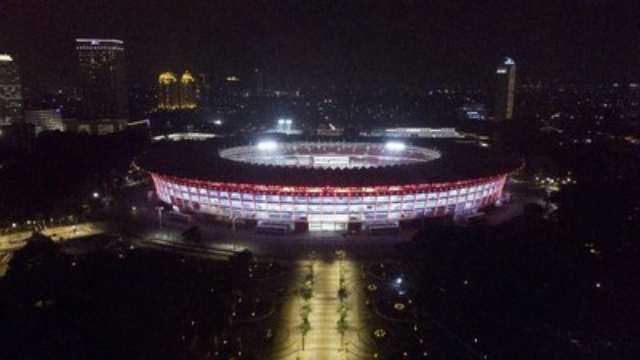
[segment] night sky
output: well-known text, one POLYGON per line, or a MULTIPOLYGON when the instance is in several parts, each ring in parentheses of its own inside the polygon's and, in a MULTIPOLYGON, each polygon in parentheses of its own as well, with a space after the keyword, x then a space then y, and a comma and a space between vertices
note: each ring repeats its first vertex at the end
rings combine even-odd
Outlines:
POLYGON ((576 82, 640 81, 640 5, 634 1, 581 0, 547 1, 500 0, 468 1, 441 0, 427 1, 321 1, 299 0, 258 1, 240 0, 227 1, 197 0, 170 1, 158 0, 0 0, 0 51, 14 54, 22 66, 25 80, 31 87, 46 88, 58 84, 73 83, 76 70, 74 37, 110 37, 124 39, 127 53, 127 71, 132 82, 152 82, 158 72, 166 69, 203 71, 216 76, 235 74, 242 76, 257 66, 282 82, 303 86, 318 84, 425 86, 446 83, 480 85, 487 81, 501 56, 511 55, 518 63, 519 79, 530 82, 555 80, 576 82))

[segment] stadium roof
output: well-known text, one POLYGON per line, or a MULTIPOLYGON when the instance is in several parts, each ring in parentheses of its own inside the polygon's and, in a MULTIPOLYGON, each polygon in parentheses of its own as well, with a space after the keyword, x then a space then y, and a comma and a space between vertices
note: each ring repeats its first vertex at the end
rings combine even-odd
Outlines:
POLYGON ((340 187, 383 186, 454 182, 502 175, 517 170, 523 164, 519 159, 477 146, 449 141, 411 141, 412 145, 438 149, 441 153, 441 158, 423 163, 356 169, 330 169, 248 164, 221 158, 217 151, 230 145, 222 139, 211 139, 203 141, 184 141, 157 143, 145 154, 136 161, 137 165, 146 170, 157 174, 195 180, 244 184, 295 186, 335 186, 340 187))

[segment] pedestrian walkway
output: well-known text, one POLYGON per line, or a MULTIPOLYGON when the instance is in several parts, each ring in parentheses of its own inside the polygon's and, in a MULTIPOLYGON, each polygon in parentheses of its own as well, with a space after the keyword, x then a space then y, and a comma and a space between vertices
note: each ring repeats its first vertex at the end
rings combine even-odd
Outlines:
POLYGON ((283 342, 275 351, 273 358, 287 360, 370 359, 373 352, 366 344, 362 344, 358 339, 358 334, 365 325, 361 316, 364 306, 364 299, 361 292, 355 290, 359 284, 358 267, 357 263, 347 260, 341 261, 336 259, 335 261, 326 261, 318 260, 311 262, 300 262, 296 270, 300 273, 297 277, 299 286, 303 284, 306 275, 310 273, 309 265, 313 263, 313 295, 309 301, 310 313, 308 317, 310 328, 303 340, 301 310, 305 303, 300 294, 290 296, 283 308, 283 327, 280 331, 290 334, 289 342, 283 342), (346 308, 346 322, 347 326, 343 336, 339 331, 340 309, 341 305, 346 308), (341 303, 339 295, 341 271, 349 294, 341 303))
POLYGON ((338 296, 340 271, 337 261, 331 264, 323 262, 318 262, 314 268, 315 279, 314 291, 314 295, 310 302, 312 311, 309 317, 311 326, 311 330, 307 336, 307 341, 305 352, 310 360, 333 359, 339 358, 338 350, 341 350, 340 335, 337 329, 339 314, 338 309, 340 304, 338 296))

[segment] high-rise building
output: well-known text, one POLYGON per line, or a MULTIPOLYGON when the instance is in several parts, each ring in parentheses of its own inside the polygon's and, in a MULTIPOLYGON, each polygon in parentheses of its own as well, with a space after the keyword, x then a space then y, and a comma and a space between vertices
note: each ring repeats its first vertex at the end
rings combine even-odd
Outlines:
POLYGON ((22 89, 19 69, 11 56, 6 54, 0 54, 0 126, 13 123, 22 118, 23 102, 22 89))
POLYGON ((164 72, 159 75, 158 80, 158 109, 163 110, 173 110, 178 109, 180 105, 179 92, 179 88, 178 84, 177 79, 174 73, 170 72, 164 72))
POLYGON ((180 79, 180 109, 195 109, 197 104, 196 95, 197 95, 195 79, 189 71, 185 71, 182 75, 180 79))
POLYGON ((185 71, 181 76, 179 81, 175 74, 171 72, 165 72, 160 74, 158 78, 158 109, 161 110, 197 109, 201 94, 198 90, 198 85, 195 78, 189 71, 185 71))
POLYGON ((79 64, 82 97, 83 99, 80 117, 90 120, 107 119, 120 119, 128 117, 128 98, 125 80, 124 43, 120 40, 112 39, 96 39, 80 38, 75 40, 79 64))
POLYGON ((514 110, 515 89, 516 81, 516 63, 509 57, 505 57, 497 68, 496 73, 497 83, 496 88, 494 108, 494 118, 497 120, 508 120, 512 119, 514 110))
POLYGON ((201 73, 197 75, 196 84, 196 94, 197 106, 201 108, 209 106, 210 96, 210 85, 205 74, 201 73))
POLYGON ((264 93, 264 73, 261 69, 257 68, 255 68, 253 72, 253 82, 254 82, 252 91, 254 96, 262 96, 264 93))

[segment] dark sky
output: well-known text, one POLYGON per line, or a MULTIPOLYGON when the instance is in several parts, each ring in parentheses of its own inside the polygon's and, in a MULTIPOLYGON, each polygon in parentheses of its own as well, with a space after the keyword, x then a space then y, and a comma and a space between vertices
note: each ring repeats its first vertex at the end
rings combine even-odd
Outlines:
POLYGON ((0 0, 0 51, 14 53, 21 63, 26 81, 37 87, 71 80, 75 73, 74 37, 111 37, 124 39, 127 53, 127 72, 134 81, 153 80, 160 70, 188 68, 220 75, 243 74, 253 67, 263 67, 269 75, 285 81, 303 85, 316 82, 325 84, 373 85, 386 84, 419 86, 449 82, 478 85, 486 81, 501 56, 510 55, 516 60, 520 79, 599 82, 604 81, 640 81, 640 5, 637 1, 577 0, 551 1, 512 0, 457 1, 453 0, 333 1, 299 0, 248 1, 185 0, 179 1, 149 0, 0 0))

